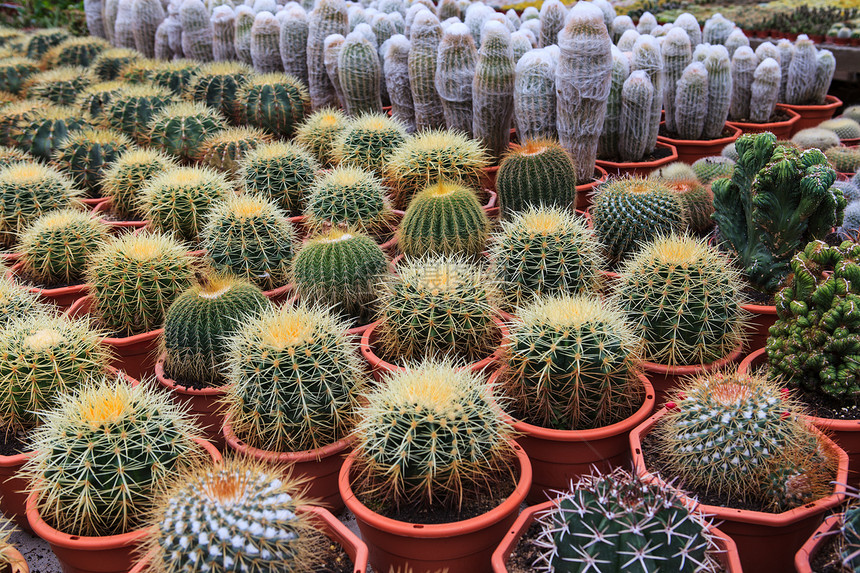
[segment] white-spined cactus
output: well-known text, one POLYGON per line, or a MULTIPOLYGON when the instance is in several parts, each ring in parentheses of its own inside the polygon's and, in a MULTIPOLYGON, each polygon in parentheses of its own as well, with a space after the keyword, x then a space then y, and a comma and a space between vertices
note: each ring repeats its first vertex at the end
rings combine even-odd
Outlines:
POLYGON ((478 56, 476 46, 467 26, 462 23, 454 23, 445 30, 440 41, 435 80, 436 89, 440 97, 447 127, 472 135, 473 102, 473 84, 478 56))
POLYGON ((347 36, 338 55, 338 73, 339 83, 343 92, 347 113, 356 118, 363 113, 374 112, 381 112, 382 108, 381 90, 382 70, 376 47, 358 31, 354 31, 347 36))
POLYGON ((733 53, 731 63, 732 85, 732 93, 729 117, 736 121, 742 121, 750 117, 750 102, 755 72, 759 63, 758 57, 749 46, 740 46, 733 53))
POLYGON ((727 49, 723 46, 712 46, 704 62, 708 75, 708 100, 703 132, 703 139, 712 139, 720 137, 725 125, 731 102, 732 85, 731 64, 727 49))
POLYGON ((332 34, 327 37, 323 44, 323 60, 328 78, 337 100, 339 107, 346 107, 345 101, 338 73, 338 59, 340 51, 346 38, 341 34, 332 34))
MULTIPOLYGON (((686 68, 692 61, 692 40, 684 28, 678 25, 676 19, 676 27, 669 31, 663 40, 661 45, 664 67, 664 100, 665 118, 667 131, 671 133, 676 132, 675 119, 675 103, 677 84, 686 68)), ((695 27, 698 31, 698 23, 695 27)))
POLYGON ((781 76, 781 69, 779 63, 772 58, 766 58, 756 68, 750 94, 749 117, 751 121, 759 123, 768 122, 775 109, 779 93, 781 76))
POLYGON ((445 118, 441 99, 435 85, 435 79, 438 57, 438 49, 442 34, 442 29, 438 19, 430 10, 424 10, 417 14, 411 28, 410 42, 411 46, 408 59, 410 82, 417 130, 438 128, 445 126, 445 118))
POLYGON ((473 112, 472 131, 476 139, 482 140, 489 153, 498 160, 505 152, 509 143, 511 123, 513 112, 514 66, 509 30, 502 24, 494 21, 488 21, 482 31, 482 41, 476 66, 472 90, 473 98, 473 112))
POLYGON ((239 5, 235 10, 236 17, 234 23, 234 45, 237 59, 247 64, 252 64, 251 49, 251 31, 256 15, 254 11, 251 7, 244 5, 239 5))
POLYGON ((700 62, 694 62, 685 69, 677 85, 675 116, 675 125, 678 136, 683 139, 690 140, 697 140, 701 138, 703 132, 708 103, 708 74, 704 64, 700 62))
POLYGON ((514 114, 519 141, 525 141, 548 138, 557 140, 556 116, 555 63, 548 51, 541 49, 528 52, 518 61, 515 67, 514 96, 514 114))
POLYGON ((233 10, 230 6, 223 5, 215 8, 211 16, 211 20, 213 31, 213 57, 214 61, 228 61, 235 60, 236 56, 234 44, 235 30, 234 32, 235 20, 235 14, 233 10))
POLYGON ((136 49, 147 57, 152 58, 155 56, 155 37, 157 29, 166 16, 160 0, 134 0, 132 7, 132 16, 134 20, 133 33, 136 49))
POLYGON ((631 62, 631 71, 642 71, 646 73, 651 84, 653 93, 648 103, 648 113, 642 117, 648 129, 642 129, 641 133, 644 138, 644 153, 651 153, 656 146, 663 103, 663 97, 664 69, 660 45, 656 38, 647 34, 639 37, 633 46, 631 62))
POLYGON ((282 65, 279 47, 280 25, 275 16, 271 12, 263 11, 256 14, 250 33, 250 48, 252 63, 255 71, 260 74, 282 71, 282 65))
POLYGON ((308 81, 308 60, 306 54, 309 30, 307 13, 301 6, 291 5, 278 13, 284 15, 281 19, 281 24, 279 40, 279 48, 284 72, 297 78, 307 85, 308 81))
POLYGON ((191 59, 206 62, 213 60, 213 37, 212 26, 209 13, 201 0, 183 0, 179 13, 179 18, 182 28, 181 42, 183 55, 191 59))
POLYGON ((325 51, 324 41, 329 35, 336 34, 344 35, 349 32, 347 10, 344 0, 320 0, 308 18, 307 62, 308 76, 308 83, 312 106, 315 110, 327 107, 338 107, 338 100, 332 83, 327 72, 324 59, 325 51))
POLYGON ((389 39, 383 46, 383 67, 386 85, 391 104, 391 114, 393 118, 401 122, 409 134, 416 130, 415 120, 415 113, 409 74, 409 62, 410 42, 403 34, 397 34, 389 39))

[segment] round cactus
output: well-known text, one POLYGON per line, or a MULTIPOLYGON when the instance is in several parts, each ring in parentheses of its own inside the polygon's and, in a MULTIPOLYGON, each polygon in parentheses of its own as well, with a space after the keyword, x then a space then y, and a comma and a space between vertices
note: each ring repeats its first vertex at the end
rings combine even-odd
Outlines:
POLYGON ((112 200, 112 208, 119 216, 143 218, 144 212, 140 200, 140 190, 154 177, 166 171, 177 168, 177 164, 173 158, 157 150, 151 149, 130 149, 121 154, 112 165, 102 174, 101 189, 102 195, 112 200))
POLYGON ((28 97, 45 99, 57 105, 70 105, 74 102, 80 91, 93 83, 93 78, 84 67, 63 67, 39 73, 29 77, 22 88, 28 97))
POLYGON ((129 135, 138 142, 145 143, 148 135, 148 126, 152 118, 172 101, 174 97, 168 90, 148 85, 135 85, 126 88, 112 96, 103 112, 102 120, 105 125, 129 135))
POLYGON ((128 63, 120 71, 118 79, 128 84, 149 84, 152 72, 159 64, 156 60, 148 58, 142 58, 128 63))
POLYGON ((364 387, 364 379, 356 342, 346 334, 347 325, 327 309, 301 303, 296 306, 286 306, 267 310, 245 324, 231 337, 227 361, 227 376, 230 386, 224 401, 227 416, 237 437, 252 447, 277 452, 290 452, 314 449, 333 444, 349 435, 359 395, 364 387))
POLYGON ((153 228, 169 233, 181 240, 193 242, 197 241, 206 216, 217 201, 227 197, 233 193, 231 184, 222 173, 203 167, 178 167, 155 176, 140 189, 139 198, 145 217, 153 228))
POLYGON ((530 207, 525 212, 517 214, 509 221, 503 221, 500 230, 490 238, 490 256, 495 274, 502 283, 503 301, 505 308, 511 310, 524 305, 536 296, 549 296, 570 293, 584 294, 595 290, 599 283, 599 267, 600 261, 597 243, 592 232, 567 209, 556 207, 530 207))
POLYGON ((825 151, 825 155, 830 163, 836 171, 843 173, 855 173, 860 167, 860 149, 847 147, 831 147, 825 151))
POLYGON ((78 284, 83 280, 86 264, 89 256, 109 240, 109 233, 107 225, 87 212, 79 211, 75 209, 64 209, 46 213, 37 219, 20 234, 18 247, 23 265, 23 275, 42 285, 59 285, 78 284))
POLYGON ((310 112, 310 98, 304 85, 295 77, 281 73, 272 73, 253 77, 237 92, 237 105, 242 119, 251 125, 264 130, 275 136, 287 139, 292 138, 297 128, 310 112))
POLYGON ((188 160, 198 157, 201 152, 202 142, 211 135, 219 132, 226 128, 226 123, 222 115, 204 104, 193 102, 181 102, 164 107, 159 113, 153 116, 148 126, 148 145, 159 148, 184 160, 188 160))
POLYGON ((28 79, 39 72, 39 66, 37 62, 26 58, 16 57, 3 59, 0 63, 0 90, 16 94, 20 93, 28 79))
POLYGON ((630 416, 641 406, 644 399, 644 388, 636 373, 642 352, 641 340, 622 309, 593 295, 564 295, 538 299, 517 311, 517 317, 508 324, 510 334, 504 344, 505 360, 509 369, 503 385, 505 395, 512 400, 511 409, 516 416, 529 423, 543 427, 564 430, 582 430, 603 427, 620 421, 630 416))
POLYGON ((162 345, 165 373, 173 379, 190 386, 218 387, 225 384, 224 365, 229 347, 228 338, 238 330, 247 317, 256 315, 268 306, 268 301, 259 288, 243 280, 226 275, 202 278, 201 284, 196 284, 178 296, 170 306, 165 317, 162 345))
POLYGON ((0 245, 11 246, 16 240, 19 233, 44 213, 74 205, 81 192, 74 188, 71 180, 53 168, 30 162, 18 162, 0 170, 0 245))
POLYGON ((126 234, 107 244, 92 255, 88 264, 86 274, 93 299, 91 313, 99 318, 102 326, 112 334, 127 336, 151 331, 161 327, 167 310, 173 300, 190 286, 194 275, 194 259, 183 245, 165 234, 126 234))
POLYGON ((95 83, 83 89, 76 99, 74 106, 78 108, 84 115, 89 114, 95 120, 100 120, 104 110, 110 102, 111 98, 120 92, 127 84, 119 80, 114 80, 110 81, 95 83))
POLYGON ((247 279, 265 289, 271 289, 283 286, 289 282, 290 270, 294 249, 295 233, 285 214, 274 202, 259 195, 248 194, 239 196, 227 195, 210 209, 201 233, 201 243, 216 270, 228 272, 247 279))
POLYGON ((112 48, 104 51, 98 54, 90 66, 90 68, 97 78, 103 81, 109 81, 117 79, 122 69, 128 64, 143 57, 144 56, 135 50, 124 48, 112 48))
POLYGON ((684 201, 663 183, 654 179, 631 178, 620 178, 606 183, 599 188, 590 212, 597 237, 604 246, 607 257, 612 261, 619 261, 633 253, 640 245, 663 233, 682 230, 687 216, 684 201))
POLYGON ((157 63, 150 71, 149 76, 149 81, 156 86, 169 90, 177 96, 182 96, 185 92, 193 79, 200 70, 200 63, 189 60, 184 60, 180 59, 171 61, 161 62, 157 63))
POLYGON ((532 140, 512 148, 502 161, 499 167, 496 180, 496 188, 501 209, 506 217, 516 212, 523 211, 532 206, 556 206, 569 209, 576 201, 576 179, 575 168, 570 157, 557 142, 550 140, 532 140))
POLYGON ((636 327, 637 333, 645 340, 645 359, 655 363, 671 365, 708 364, 728 356, 743 340, 745 314, 741 306, 743 300, 741 279, 727 259, 704 241, 686 236, 670 236, 659 237, 646 245, 624 265, 616 291, 620 304, 636 327))
POLYGON ((400 122, 382 114, 374 113, 367 113, 358 117, 347 125, 345 129, 340 132, 334 143, 332 154, 334 159, 338 164, 360 168, 380 176, 384 174, 385 167, 391 154, 406 141, 407 135, 404 127, 400 122))
POLYGON ((17 318, 31 316, 41 312, 50 310, 48 306, 40 302, 38 295, 20 287, 15 281, 8 278, 7 279, 4 272, 4 276, 0 276, 0 329, 4 328, 7 323, 17 318))
POLYGON ((358 410, 355 433, 357 437, 356 454, 357 477, 352 487, 385 503, 400 506, 457 505, 464 495, 484 491, 496 476, 505 472, 513 452, 510 442, 512 431, 482 375, 459 368, 450 362, 430 359, 393 374, 367 394, 367 403, 358 410))
POLYGON ((323 109, 317 111, 308 117, 296 130, 295 141, 309 150, 321 165, 330 166, 336 162, 333 152, 337 138, 350 122, 340 110, 330 109, 323 109))
POLYGON ((169 395, 142 384, 133 385, 121 375, 115 378, 102 376, 85 383, 75 393, 60 395, 55 408, 45 413, 43 422, 32 439, 37 452, 24 468, 33 479, 33 490, 41 516, 52 526, 70 535, 104 536, 129 532, 141 527, 153 506, 153 495, 179 470, 201 458, 202 452, 193 440, 200 435, 188 413, 174 403, 169 395), (88 475, 91 479, 81 480, 80 475, 88 475))
POLYGON ((98 55, 112 46, 102 38, 92 37, 72 37, 49 49, 43 56, 42 61, 45 66, 50 68, 71 66, 88 67, 98 55))
POLYGON ((791 142, 803 149, 810 149, 815 148, 824 151, 832 147, 838 147, 840 144, 839 136, 833 131, 826 129, 815 127, 800 130, 792 137, 791 142))
POLYGON ((240 161, 239 178, 249 191, 261 193, 274 200, 290 215, 299 215, 304 207, 307 189, 313 184, 319 165, 312 154, 300 146, 289 143, 276 142, 258 146, 257 148, 246 153, 244 158, 240 161))
POLYGON ((98 190, 104 171, 126 150, 133 147, 131 140, 123 134, 112 130, 85 129, 71 134, 59 147, 54 154, 54 163, 64 171, 72 176, 76 186, 86 191, 91 195, 98 196, 98 190))
POLYGON ((247 152, 265 143, 270 143, 273 139, 270 135, 260 129, 252 127, 237 127, 226 129, 208 136, 200 145, 198 160, 200 164, 206 166, 226 172, 231 175, 236 175, 239 169, 240 162, 247 152))
POLYGON ((648 177, 669 182, 678 181, 682 181, 692 179, 698 179, 698 175, 695 169, 689 164, 682 162, 674 162, 663 167, 656 169, 650 173, 648 177))
POLYGON ((33 156, 19 149, 11 147, 0 146, 0 171, 12 164, 24 161, 33 161, 33 156))
POLYGON ((704 185, 708 185, 713 181, 722 177, 731 177, 736 164, 734 160, 724 156, 714 156, 699 159, 692 164, 693 171, 700 182, 704 185))
POLYGON ((687 218, 687 225, 694 233, 705 234, 713 225, 712 215, 714 211, 714 201, 713 194, 709 187, 702 184, 695 177, 690 179, 680 179, 665 182, 667 187, 678 194, 684 202, 687 218))
POLYGON ((205 104, 219 111, 226 117, 232 120, 240 119, 239 93, 241 88, 249 82, 253 75, 253 70, 245 64, 237 62, 211 62, 201 66, 187 88, 186 97, 194 101, 205 104))
POLYGON ((10 318, 0 333, 0 393, 0 418, 5 436, 37 427, 39 421, 37 413, 54 408, 60 395, 73 391, 91 378, 102 376, 110 361, 110 352, 100 343, 101 334, 92 328, 87 320, 77 320, 44 312, 36 312, 10 318))
POLYGON ((292 271, 293 282, 300 297, 307 301, 318 301, 332 307, 334 311, 365 324, 370 322, 378 281, 388 273, 388 260, 381 248, 368 236, 342 229, 333 229, 309 240, 295 256, 292 271))
POLYGON ((14 135, 18 146, 38 158, 46 161, 51 159, 53 154, 66 140, 72 132, 88 127, 87 121, 77 109, 70 107, 49 105, 32 112, 22 127, 15 130, 14 135))
POLYGON ((337 167, 316 180, 309 191, 305 216, 305 225, 316 230, 323 230, 333 226, 354 229, 373 235, 381 233, 389 228, 392 214, 382 183, 370 173, 353 167, 337 167))
POLYGON ((822 129, 826 129, 836 133, 840 140, 849 139, 856 139, 860 138, 860 123, 849 118, 842 117, 838 117, 820 123, 817 127, 822 129))
POLYGON ((490 222, 477 197, 473 190, 457 183, 441 180, 432 184, 412 198, 397 232, 397 241, 399 249, 408 257, 419 257, 425 254, 462 254, 468 256, 477 256, 484 250, 489 233, 490 222))
POLYGON ((70 34, 67 30, 60 28, 48 28, 37 30, 29 35, 26 47, 26 56, 31 59, 38 60, 52 47, 58 45, 69 38, 70 34))

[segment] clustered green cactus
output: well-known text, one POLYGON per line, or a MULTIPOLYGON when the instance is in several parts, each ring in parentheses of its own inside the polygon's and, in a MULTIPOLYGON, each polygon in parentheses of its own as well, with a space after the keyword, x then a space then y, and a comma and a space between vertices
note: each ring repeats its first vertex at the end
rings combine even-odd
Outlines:
POLYGON ((552 140, 526 140, 520 145, 512 148, 500 163, 496 179, 496 189, 500 206, 505 217, 538 206, 569 208, 576 203, 576 182, 575 167, 569 156, 559 144, 552 140))

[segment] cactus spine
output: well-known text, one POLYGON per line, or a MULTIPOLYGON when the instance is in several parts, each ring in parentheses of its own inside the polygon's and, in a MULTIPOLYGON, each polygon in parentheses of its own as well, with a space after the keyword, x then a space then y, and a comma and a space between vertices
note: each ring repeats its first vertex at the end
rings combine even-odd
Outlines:
POLYGON ((497 173, 496 185, 501 211, 506 218, 513 213, 523 211, 532 206, 556 206, 562 208, 570 208, 575 202, 575 167, 566 152, 554 140, 525 140, 522 145, 513 149, 503 158, 497 173))
POLYGON ((261 193, 272 199, 291 216, 300 214, 304 207, 306 191, 314 181, 319 165, 312 154, 303 147, 292 143, 276 142, 262 145, 248 152, 240 163, 239 179, 247 190, 261 193))
POLYGON ((488 22, 482 30, 482 41, 476 65, 472 90, 473 98, 473 114, 472 131, 476 139, 482 140, 489 154, 497 160, 506 152, 509 142, 511 122, 513 113, 514 64, 509 31, 501 23, 488 22))
POLYGON ((409 54, 411 47, 409 40, 401 34, 397 34, 389 39, 383 47, 383 69, 385 77, 386 89, 389 95, 392 107, 392 118, 401 122, 409 134, 416 130, 415 120, 415 113, 409 71, 409 54))
POLYGON ((675 127, 680 138, 687 140, 697 140, 702 138, 708 106, 708 74, 704 64, 700 62, 695 62, 687 66, 678 82, 675 104, 675 127))
POLYGON ((476 46, 467 26, 461 23, 455 23, 445 30, 440 41, 435 82, 436 88, 440 98, 448 129, 460 131, 471 136, 473 111, 473 91, 472 80, 476 73, 477 51, 476 46))
POLYGON ((438 62, 438 49, 441 41, 442 31, 440 23, 434 14, 428 11, 421 11, 415 18, 411 29, 410 48, 408 59, 410 84, 412 91, 413 106, 415 113, 416 131, 445 126, 445 119, 441 99, 435 85, 435 78, 438 62))
POLYGON ((309 30, 307 13, 299 6, 291 6, 285 10, 286 16, 282 19, 279 40, 279 49, 284 72, 301 80, 303 84, 308 85, 308 62, 307 53, 309 30))
POLYGON ((752 86, 756 69, 759 63, 758 58, 750 47, 743 46, 734 51, 731 62, 732 85, 733 89, 729 117, 734 120, 739 121, 750 118, 750 101, 752 93, 752 86))
POLYGON ((231 7, 222 5, 215 8, 210 19, 212 24, 213 36, 213 61, 228 61, 236 59, 236 55, 234 43, 235 31, 235 15, 231 7))
POLYGON ((118 157, 116 161, 108 169, 104 171, 101 183, 101 190, 104 197, 111 199, 113 211, 121 217, 139 219, 144 217, 140 203, 140 189, 145 186, 150 179, 159 174, 177 166, 175 159, 157 150, 149 149, 128 149, 118 157))

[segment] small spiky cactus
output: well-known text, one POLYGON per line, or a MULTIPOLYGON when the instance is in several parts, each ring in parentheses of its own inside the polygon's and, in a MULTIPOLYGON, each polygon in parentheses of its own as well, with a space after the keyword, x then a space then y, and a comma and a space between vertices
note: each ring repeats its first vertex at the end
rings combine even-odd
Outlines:
POLYGON ((360 392, 364 389, 364 377, 356 343, 346 333, 347 325, 327 309, 303 303, 265 311, 245 324, 231 337, 227 361, 227 376, 230 386, 224 401, 227 416, 237 437, 252 447, 277 452, 289 452, 315 449, 335 443, 349 435, 360 392))
POLYGON ((186 91, 186 98, 206 105, 219 111, 228 119, 235 120, 240 119, 239 96, 240 90, 253 78, 253 70, 247 65, 237 62, 212 62, 201 66, 198 72, 191 81, 186 91))
POLYGON ((170 234, 183 241, 197 242, 206 217, 216 202, 233 194, 232 185, 222 173, 203 167, 178 167, 157 175, 147 182, 139 191, 139 198, 143 213, 153 228, 170 234))
POLYGON ((860 152, 857 148, 839 147, 832 147, 824 151, 825 155, 835 170, 841 173, 856 173, 860 168, 860 152))
POLYGON ((726 177, 731 177, 735 167, 735 161, 727 157, 720 156, 704 157, 691 164, 696 176, 702 184, 707 185, 719 178, 726 177))
POLYGON ((66 106, 48 105, 32 112, 29 116, 25 125, 21 128, 16 128, 13 134, 18 146, 35 157, 46 161, 51 159, 54 153, 70 136, 74 132, 90 126, 79 110, 66 106))
POLYGON ((200 64, 189 60, 180 59, 171 61, 160 62, 151 69, 149 75, 149 81, 155 85, 169 90, 177 96, 182 96, 200 69, 200 64))
POLYGON ((408 257, 420 257, 426 254, 437 254, 444 255, 459 254, 469 257, 476 257, 484 250, 489 234, 490 222, 477 197, 474 190, 457 183, 444 180, 440 180, 432 184, 412 198, 397 232, 398 248, 408 257))
POLYGON ((305 210, 305 226, 320 231, 332 227, 355 229, 368 234, 376 236, 389 228, 392 212, 382 182, 367 171, 351 167, 338 167, 316 180, 308 193, 307 206, 305 210))
POLYGON ((141 527, 148 512, 152 510, 154 495, 178 469, 193 464, 203 453, 193 440, 200 435, 188 413, 174 403, 166 393, 157 392, 148 385, 133 385, 121 375, 115 378, 102 376, 85 383, 75 393, 59 396, 57 407, 44 414, 43 423, 32 439, 37 452, 24 469, 33 478, 32 487, 40 514, 50 525, 67 534, 101 536, 130 532, 141 527), (87 480, 79 480, 83 472, 93 477, 87 480))
POLYGON ((337 68, 338 78, 344 97, 346 110, 349 115, 356 117, 364 113, 376 113, 381 112, 382 106, 381 94, 382 70, 376 47, 359 33, 354 32, 347 35, 338 53, 338 61, 337 68))
POLYGON ((653 171, 647 177, 653 179, 658 179, 669 182, 689 180, 690 179, 698 179, 697 173, 691 165, 683 162, 674 162, 653 171))
POLYGON ((120 93, 127 84, 119 80, 106 81, 93 84, 84 89, 76 98, 74 106, 78 108, 82 113, 90 115, 94 121, 99 121, 105 109, 111 100, 116 94, 120 93))
POLYGON ((167 310, 173 300, 190 286, 194 275, 194 260, 184 245, 165 234, 126 234, 109 243, 92 255, 88 264, 86 274, 93 299, 91 313, 98 317, 102 326, 115 335, 126 336, 151 331, 161 327, 167 310))
POLYGON ((17 135, 26 126, 33 116, 36 111, 44 107, 43 103, 37 100, 23 100, 18 102, 8 105, 0 109, 0 143, 7 146, 18 146, 17 135))
POLYGON ((377 282, 388 273, 388 260, 381 248, 370 237, 349 230, 333 229, 309 240, 296 255, 293 262, 292 277, 297 292, 303 300, 320 302, 333 308, 333 311, 348 318, 357 319, 361 325, 368 323, 373 311, 377 282))
POLYGON ((219 387, 225 384, 224 367, 229 347, 228 338, 237 332, 247 317, 255 316, 269 306, 268 301, 258 287, 244 280, 227 275, 204 277, 200 284, 196 284, 181 294, 170 306, 165 316, 164 335, 161 340, 165 372, 169 377, 182 383, 212 387, 219 387))
POLYGON ((178 166, 175 159, 158 150, 150 149, 130 149, 121 154, 109 169, 103 172, 101 187, 102 196, 112 200, 112 209, 119 215, 124 217, 143 218, 144 214, 140 200, 140 190, 154 177, 166 171, 172 170, 178 166))
POLYGON ((838 135, 834 132, 830 130, 816 127, 799 130, 792 138, 791 142, 803 150, 816 149, 823 151, 840 146, 840 140, 838 135))
POLYGON ((36 314, 46 312, 50 310, 48 306, 40 302, 39 296, 35 293, 23 288, 13 280, 6 277, 5 274, 0 277, 0 329, 4 328, 6 324, 15 319, 22 317, 32 316, 36 314))
POLYGON ((337 162, 333 152, 337 138, 349 125, 349 121, 341 111, 332 108, 318 110, 308 117, 296 130, 295 141, 303 146, 313 153, 317 161, 324 166, 330 166, 337 162))
POLYGON ((488 22, 482 29, 482 40, 476 64, 472 89, 473 107, 472 132, 475 138, 481 140, 491 156, 497 160, 507 151, 513 114, 514 64, 510 37, 510 33, 504 25, 498 22, 488 22))
POLYGON ((709 531, 710 523, 698 512, 693 511, 670 487, 644 481, 619 467, 611 473, 584 476, 571 486, 571 491, 562 493, 551 509, 539 517, 541 531, 535 543, 541 553, 537 563, 559 573, 574 573, 599 562, 596 572, 611 573, 629 570, 632 548, 636 548, 635 564, 644 571, 693 569, 700 573, 715 573, 721 569, 715 538, 709 531))
POLYGON ((836 455, 824 449, 819 437, 807 424, 793 399, 781 391, 780 385, 759 374, 740 375, 733 371, 702 374, 684 384, 671 396, 675 405, 658 423, 654 430, 661 461, 666 465, 667 475, 682 481, 687 488, 700 488, 734 500, 758 502, 775 512, 786 511, 817 499, 831 492, 836 469, 836 455))
POLYGON ((238 172, 240 162, 248 151, 273 141, 272 136, 260 129, 251 127, 237 127, 226 129, 208 136, 200 145, 200 150, 197 158, 200 164, 234 175, 238 172))
POLYGON ((203 141, 210 136, 224 130, 227 126, 225 119, 221 114, 208 106, 194 102, 183 102, 165 106, 158 114, 154 115, 149 123, 147 137, 149 146, 159 148, 167 153, 174 155, 185 161, 198 157, 201 153, 203 141))
POLYGON ((557 138, 556 117, 555 62, 547 50, 532 50, 517 60, 515 68, 514 97, 514 114, 517 133, 520 142, 538 139, 557 138))
POLYGON ((40 60, 43 55, 52 47, 58 45, 70 37, 69 31, 62 28, 47 28, 38 30, 28 36, 28 40, 26 46, 26 57, 35 60, 40 60))
POLYGON ((0 171, 0 244, 7 247, 13 245, 22 231, 30 224, 43 214, 47 212, 76 205, 80 191, 74 188, 72 181, 56 169, 31 162, 17 162, 0 171))
POLYGON ((91 378, 103 376, 111 358, 109 350, 100 344, 101 334, 92 328, 88 320, 73 319, 44 312, 36 312, 9 318, 0 334, 0 394, 0 417, 2 424, 0 428, 7 438, 19 431, 34 429, 39 423, 38 412, 53 409, 62 394, 71 392, 91 378))
POLYGON ((590 212, 596 235, 604 246, 609 261, 620 261, 634 252, 639 245, 652 239, 662 233, 682 230, 687 215, 683 200, 663 183, 657 180, 637 178, 622 178, 608 182, 599 188, 590 212))
POLYGON ((415 115, 416 131, 441 128, 446 124, 441 99, 435 85, 438 57, 438 49, 442 35, 442 29, 439 21, 433 13, 428 10, 419 12, 412 24, 410 36, 410 49, 408 57, 409 76, 415 115))
POLYGON ((334 141, 332 155, 339 165, 357 167, 380 176, 384 174, 387 161, 391 154, 405 142, 407 138, 406 130, 399 122, 385 115, 376 113, 368 113, 360 116, 350 122, 334 141))
POLYGON ((182 0, 178 13, 178 18, 181 25, 181 49, 185 57, 202 62, 211 62, 213 58, 213 29, 209 13, 201 0, 182 0))
POLYGON ((297 78, 281 73, 271 73, 252 77, 237 93, 237 102, 240 117, 249 124, 264 130, 277 137, 290 138, 296 133, 297 128, 310 112, 310 100, 306 89, 297 78))
POLYGON ((165 89, 147 85, 137 85, 127 87, 111 97, 109 102, 103 111, 102 120, 105 125, 122 132, 140 142, 145 144, 148 133, 148 126, 152 118, 165 107, 173 101, 174 97, 172 93, 165 89))
POLYGON ((834 132, 839 136, 840 140, 847 139, 855 139, 860 138, 860 123, 852 119, 845 117, 839 117, 821 122, 817 127, 822 129, 826 129, 834 132))
POLYGON ((240 161, 239 178, 247 190, 260 193, 275 201, 291 216, 300 214, 304 208, 307 190, 314 181, 319 166, 312 154, 300 146, 289 143, 276 142, 262 145, 246 153, 244 158, 240 161))
POLYGON ((483 491, 508 470, 513 451, 509 441, 512 431, 482 375, 458 368, 451 362, 429 359, 390 376, 367 394, 365 404, 358 410, 356 428, 356 456, 357 476, 353 487, 376 500, 399 507, 451 505, 456 507, 463 497, 483 491))
POLYGON ((439 94, 447 128, 472 135, 473 104, 472 95, 472 80, 474 76, 478 57, 477 48, 467 26, 458 22, 445 29, 440 41, 435 80, 436 89, 439 94))
POLYGON ((133 147, 131 140, 123 134, 112 130, 101 130, 85 129, 71 134, 54 153, 54 163, 64 171, 72 176, 77 187, 86 191, 91 195, 97 195, 104 171, 110 167, 123 152, 133 147))
POLYGON ((259 195, 248 194, 239 196, 225 195, 221 201, 214 203, 207 216, 201 232, 201 243, 213 265, 219 271, 231 273, 244 278, 267 290, 286 285, 289 281, 291 264, 294 252, 295 232, 286 215, 273 201, 259 195))
POLYGON ((20 93, 28 79, 39 72, 39 67, 38 62, 25 58, 19 57, 5 58, 0 63, 0 90, 16 94, 20 93))
POLYGON ((666 181, 666 186, 679 195, 685 204, 688 227, 695 233, 704 234, 713 226, 712 215, 714 213, 713 194, 708 186, 700 183, 696 176, 688 179, 679 178, 671 181, 666 181))
POLYGON ((408 39, 402 34, 393 35, 382 47, 383 63, 383 70, 385 78, 386 89, 392 105, 391 116, 404 124, 409 133, 413 133, 416 129, 414 104, 409 73, 409 65, 408 61, 411 45, 408 39))
POLYGON ((30 76, 23 85, 23 90, 27 97, 44 99, 58 105, 71 105, 80 92, 93 83, 93 77, 86 68, 69 66, 57 68, 30 76))
POLYGON ((37 219, 20 234, 18 247, 23 265, 23 274, 39 284, 46 285, 57 285, 78 284, 83 280, 86 264, 89 256, 109 240, 109 234, 107 225, 89 213, 73 209, 63 209, 46 213, 37 219))
POLYGON ((113 48, 101 52, 93 61, 90 68, 97 78, 103 81, 109 81, 118 79, 121 71, 127 64, 143 57, 143 55, 133 49, 119 48, 113 48))

